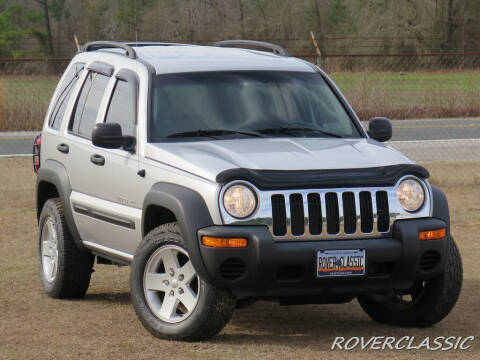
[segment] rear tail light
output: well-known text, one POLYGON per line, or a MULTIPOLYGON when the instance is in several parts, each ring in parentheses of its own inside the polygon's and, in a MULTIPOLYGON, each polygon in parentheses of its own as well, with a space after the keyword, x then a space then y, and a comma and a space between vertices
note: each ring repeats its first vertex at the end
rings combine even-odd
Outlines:
POLYGON ((41 134, 35 138, 33 146, 33 159, 32 157, 33 164, 33 168, 36 174, 40 168, 40 156, 41 138, 41 134))

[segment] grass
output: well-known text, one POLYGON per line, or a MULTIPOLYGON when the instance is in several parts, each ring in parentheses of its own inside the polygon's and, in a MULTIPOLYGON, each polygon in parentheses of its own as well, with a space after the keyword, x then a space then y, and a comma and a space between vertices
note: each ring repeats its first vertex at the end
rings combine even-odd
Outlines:
POLYGON ((317 305, 281 307, 274 303, 260 302, 249 308, 237 310, 227 327, 214 339, 200 343, 180 343, 154 339, 140 324, 131 305, 128 284, 129 268, 101 265, 96 265, 89 290, 85 298, 79 301, 54 300, 46 296, 41 289, 36 260, 36 218, 34 206, 34 176, 29 159, 0 159, 0 242, 3 258, 0 264, 0 359, 162 359, 166 358, 185 359, 336 359, 340 358, 369 359, 406 359, 412 357, 426 359, 480 359, 480 311, 478 305, 480 286, 480 240, 478 234, 480 222, 480 163, 428 164, 434 182, 442 187, 450 201, 453 232, 463 257, 464 269, 464 283, 460 300, 450 316, 432 328, 422 329, 403 329, 376 324, 366 316, 355 301, 344 305, 317 305), (349 337, 354 336, 414 336, 419 339, 440 336, 466 336, 473 335, 477 338, 470 350, 441 352, 415 351, 355 351, 341 353, 329 350, 335 336, 349 337), (456 177, 460 170, 464 177, 456 177))
POLYGON ((373 72, 349 73, 333 73, 332 77, 363 121, 372 117, 381 115, 396 119, 421 118, 439 118, 469 116, 478 116, 480 112, 480 71, 451 71, 447 72, 373 72))
POLYGON ((9 75, 0 77, 0 131, 37 130, 41 128, 51 97, 54 91, 60 76, 48 75, 9 75))
MULTIPOLYGON (((332 77, 346 96, 363 121, 375 116, 386 116, 394 119, 480 116, 480 71, 446 71, 440 72, 358 72, 353 73, 339 72, 332 73, 332 77)), ((37 130, 41 127, 51 96, 60 77, 59 75, 2 75, 0 79, 0 131, 29 130, 37 130)))

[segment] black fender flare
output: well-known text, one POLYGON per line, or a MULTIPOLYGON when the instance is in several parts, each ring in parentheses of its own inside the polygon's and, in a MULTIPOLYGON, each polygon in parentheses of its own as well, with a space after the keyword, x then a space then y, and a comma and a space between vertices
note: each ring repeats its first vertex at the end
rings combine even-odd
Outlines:
POLYGON ((153 205, 160 206, 169 210, 175 215, 187 248, 191 260, 196 270, 200 277, 206 280, 210 280, 210 277, 203 262, 200 251, 200 245, 198 239, 198 230, 210 226, 214 225, 207 206, 202 196, 195 191, 177 184, 161 182, 154 184, 145 197, 143 205, 142 220, 142 234, 144 234, 145 228, 145 215, 149 206, 153 205))
POLYGON ((40 196, 39 189, 39 185, 43 182, 53 184, 56 188, 63 205, 65 219, 75 243, 80 250, 87 250, 82 243, 79 233, 74 220, 70 204, 70 195, 72 191, 68 175, 64 165, 55 160, 49 159, 43 163, 37 174, 36 185, 36 199, 38 212, 37 215, 37 220, 40 214, 39 203, 40 196))
POLYGON ((442 220, 446 223, 447 229, 447 236, 450 236, 450 219, 448 201, 445 195, 442 190, 437 187, 432 185, 431 187, 432 191, 432 199, 433 203, 432 216, 433 218, 437 218, 442 220))

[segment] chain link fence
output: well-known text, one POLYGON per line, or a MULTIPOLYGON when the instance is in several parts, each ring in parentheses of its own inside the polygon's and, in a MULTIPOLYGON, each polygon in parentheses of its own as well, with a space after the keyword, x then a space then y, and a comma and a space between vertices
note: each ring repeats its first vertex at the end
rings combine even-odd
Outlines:
POLYGON ((9 131, 21 131, 38 130, 41 128, 43 121, 50 99, 61 76, 68 64, 69 59, 52 59, 47 61, 38 59, 16 60, 5 60, 0 60, 0 132, 9 131))
MULTIPOLYGON (((389 144, 420 163, 440 163, 446 166, 435 167, 437 172, 451 163, 480 162, 480 53, 463 53, 459 54, 442 54, 358 55, 326 54, 320 59, 311 54, 301 54, 297 56, 320 65, 333 79, 345 95, 361 119, 365 121, 375 116, 385 116, 393 119, 394 136, 389 144)), ((30 59, 14 60, 0 59, 0 157, 30 154, 33 135, 23 131, 38 131, 41 127, 51 96, 61 75, 68 64, 69 59, 30 59)))
POLYGON ((324 58, 321 65, 331 75, 350 101, 360 117, 366 119, 379 114, 395 119, 471 117, 477 117, 480 113, 480 53, 466 54, 416 55, 359 56, 329 55, 324 58))
MULTIPOLYGON (((461 54, 417 55, 408 54, 400 55, 325 55, 321 58, 320 65, 335 81, 362 120, 381 115, 394 119, 480 117, 480 53, 461 54)), ((49 100, 61 75, 68 64, 69 59, 51 59, 47 61, 39 59, 11 60, 0 59, 0 131, 36 130, 40 129, 49 100)), ((314 55, 300 55, 311 62, 318 62, 314 55)))

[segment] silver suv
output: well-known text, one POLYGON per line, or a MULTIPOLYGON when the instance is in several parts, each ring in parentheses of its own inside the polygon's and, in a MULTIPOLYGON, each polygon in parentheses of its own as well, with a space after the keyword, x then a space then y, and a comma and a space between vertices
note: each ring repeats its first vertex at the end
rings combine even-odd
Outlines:
POLYGON ((277 301, 284 305, 345 303, 357 298, 363 309, 377 322, 403 326, 429 326, 443 319, 454 306, 461 290, 462 266, 459 252, 450 234, 449 211, 445 195, 428 181, 429 172, 393 149, 380 143, 391 138, 392 126, 387 118, 373 118, 366 132, 354 112, 330 78, 315 65, 290 56, 286 50, 270 43, 238 40, 203 46, 163 43, 92 42, 85 45, 69 64, 52 98, 40 138, 35 141, 34 167, 38 172, 36 190, 39 228, 38 255, 41 284, 48 295, 57 298, 83 298, 88 288, 95 258, 99 264, 131 265, 131 298, 137 314, 146 329, 157 337, 192 341, 209 338, 223 329, 236 307, 245 307, 259 300, 277 301))

